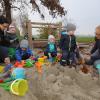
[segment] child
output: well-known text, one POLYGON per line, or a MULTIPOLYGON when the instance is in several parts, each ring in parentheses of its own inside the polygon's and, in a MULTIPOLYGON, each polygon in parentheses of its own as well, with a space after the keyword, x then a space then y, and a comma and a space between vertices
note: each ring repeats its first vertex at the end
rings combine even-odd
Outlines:
POLYGON ((0 78, 5 78, 10 77, 11 71, 11 70, 13 67, 13 66, 10 61, 10 58, 8 57, 6 57, 4 61, 5 63, 5 67, 2 74, 1 73, 0 78))
POLYGON ((50 56, 49 55, 50 53, 52 58, 53 58, 57 56, 57 48, 55 42, 55 37, 53 35, 49 35, 48 39, 48 43, 45 51, 44 50, 44 55, 47 56, 48 60, 50 56))
POLYGON ((86 64, 89 65, 93 65, 95 61, 100 59, 100 25, 96 27, 95 38, 95 42, 94 46, 91 51, 91 55, 90 60, 86 61, 86 64))
POLYGON ((20 47, 16 50, 16 55, 15 53, 16 60, 20 62, 21 60, 25 60, 30 58, 32 55, 33 57, 33 55, 32 51, 29 47, 28 41, 24 39, 24 41, 23 39, 20 43, 20 47))
POLYGON ((76 37, 74 35, 75 29, 76 31, 76 26, 73 24, 69 23, 67 26, 67 32, 66 36, 61 37, 59 46, 60 46, 61 51, 62 49, 62 57, 60 63, 61 65, 65 66, 67 64, 74 64, 75 62, 75 50, 77 46, 76 43, 76 37))
POLYGON ((63 29, 62 30, 59 35, 59 39, 60 38, 67 35, 66 29, 65 28, 63 29))
POLYGON ((14 25, 12 23, 9 27, 9 30, 5 33, 5 37, 6 47, 8 47, 8 56, 9 56, 11 60, 15 60, 15 55, 16 47, 17 49, 19 45, 19 41, 16 34, 16 29, 14 25))
POLYGON ((19 44, 19 41, 16 34, 16 29, 14 25, 12 24, 10 24, 8 31, 7 31, 5 36, 5 40, 7 43, 6 47, 7 46, 11 48, 17 48, 19 44))
POLYGON ((6 57, 4 61, 6 65, 5 69, 4 67, 4 72, 8 72, 10 69, 11 71, 11 69, 13 66, 10 61, 10 58, 8 57, 6 57))

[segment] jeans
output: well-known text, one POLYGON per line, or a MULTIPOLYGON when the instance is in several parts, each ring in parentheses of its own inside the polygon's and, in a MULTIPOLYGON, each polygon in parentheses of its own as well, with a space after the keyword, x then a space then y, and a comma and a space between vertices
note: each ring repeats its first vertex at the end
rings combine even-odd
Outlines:
POLYGON ((75 62, 75 52, 71 52, 64 50, 62 50, 62 55, 60 63, 63 64, 74 64, 75 62))

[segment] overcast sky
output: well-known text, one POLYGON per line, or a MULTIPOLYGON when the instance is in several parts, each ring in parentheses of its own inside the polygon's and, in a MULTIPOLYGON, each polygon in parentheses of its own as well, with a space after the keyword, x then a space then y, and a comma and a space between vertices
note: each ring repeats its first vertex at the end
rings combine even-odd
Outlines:
MULTIPOLYGON (((61 3, 65 8, 68 12, 67 16, 66 16, 62 19, 67 19, 66 18, 73 23, 75 23, 77 25, 77 29, 76 33, 80 35, 80 34, 83 35, 93 35, 94 31, 95 31, 95 27, 100 24, 100 11, 99 13, 100 5, 100 0, 61 0, 61 3)), ((52 19, 47 13, 47 11, 43 8, 41 7, 44 14, 45 12, 46 17, 45 22, 54 22, 63 20, 60 18, 56 19, 52 19)), ((29 14, 29 18, 33 21, 42 21, 40 17, 37 13, 33 14, 29 14)))

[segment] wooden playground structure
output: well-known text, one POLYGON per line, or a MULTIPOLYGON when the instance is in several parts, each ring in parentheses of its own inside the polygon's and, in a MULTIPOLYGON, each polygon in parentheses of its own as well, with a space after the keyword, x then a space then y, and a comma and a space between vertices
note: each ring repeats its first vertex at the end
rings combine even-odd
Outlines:
MULTIPOLYGON (((33 49, 33 45, 32 34, 32 28, 47 28, 45 26, 56 29, 59 31, 60 34, 60 32, 63 27, 62 28, 62 23, 57 23, 59 24, 53 23, 44 23, 40 22, 42 23, 38 22, 31 22, 30 19, 27 23, 27 30, 29 43, 30 48, 33 49)), ((43 45, 43 42, 46 42, 46 40, 42 41, 44 40, 37 40, 39 41, 35 41, 36 46, 37 45, 42 43, 43 45)))
MULTIPOLYGON (((47 43, 47 39, 42 39, 34 40, 33 42, 32 37, 32 29, 35 28, 46 28, 50 27, 50 29, 54 29, 58 30, 58 33, 60 33, 62 28, 65 28, 63 27, 62 27, 62 23, 57 23, 59 24, 53 23, 48 23, 36 22, 32 22, 29 20, 26 25, 28 27, 26 27, 28 35, 28 39, 30 48, 33 49, 33 44, 35 48, 41 48, 45 47, 47 43)), ((85 48, 89 47, 90 44, 91 46, 91 43, 79 43, 79 47, 81 48, 85 48)), ((58 43, 57 40, 56 42, 58 43)), ((48 33, 49 35, 49 32, 48 33)))

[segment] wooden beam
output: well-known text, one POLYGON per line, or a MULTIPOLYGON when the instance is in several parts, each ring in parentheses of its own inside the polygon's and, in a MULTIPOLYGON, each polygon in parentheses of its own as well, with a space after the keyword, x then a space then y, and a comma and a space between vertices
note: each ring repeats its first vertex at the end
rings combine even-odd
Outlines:
POLYGON ((32 27, 30 19, 28 22, 28 36, 29 46, 33 51, 33 47, 32 34, 32 27))
POLYGON ((59 26, 59 24, 53 23, 44 23, 40 22, 42 23, 38 22, 31 22, 31 24, 38 25, 50 25, 59 26))
MULTIPOLYGON (((32 28, 49 28, 47 27, 42 26, 44 27, 41 26, 32 26, 32 28)), ((59 27, 60 26, 54 28, 59 29, 59 27)), ((60 27, 60 28, 64 28, 62 27, 60 27)))

